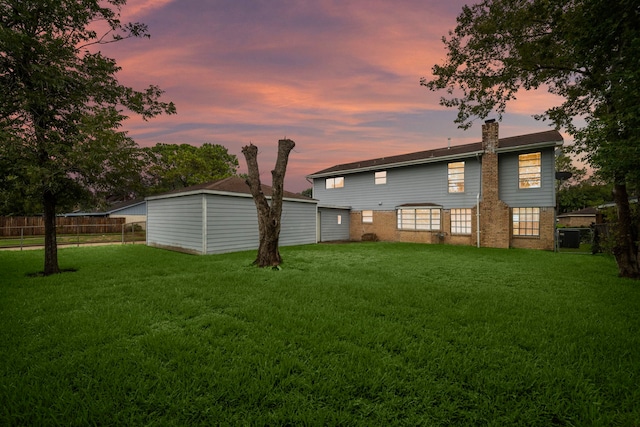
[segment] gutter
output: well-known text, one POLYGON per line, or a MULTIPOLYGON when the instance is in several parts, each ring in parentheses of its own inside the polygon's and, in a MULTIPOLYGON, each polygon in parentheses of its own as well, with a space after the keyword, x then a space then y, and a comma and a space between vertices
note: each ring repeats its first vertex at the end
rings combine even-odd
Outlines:
MULTIPOLYGON (((232 192, 215 190, 198 189, 198 190, 165 194, 163 195, 149 196, 145 198, 145 201, 157 200, 162 199, 166 199, 203 194, 217 195, 248 198, 253 198, 251 194, 245 193, 232 192)), ((303 199, 288 197, 283 197, 283 201, 292 201, 297 202, 317 204, 319 200, 311 199, 303 199)), ((269 201, 272 196, 266 196, 269 201)))
POLYGON ((480 155, 485 151, 483 150, 471 152, 462 154, 452 155, 433 157, 396 163, 380 164, 359 168, 339 170, 330 172, 307 175, 307 177, 312 179, 333 176, 344 174, 348 174, 371 171, 378 171, 384 169, 389 169, 408 166, 439 162, 455 159, 460 159, 480 155))
MULTIPOLYGON (((424 164, 454 160, 483 155, 486 150, 479 150, 460 154, 432 157, 396 163, 380 164, 358 168, 336 170, 328 172, 312 174, 306 176, 307 180, 311 179, 350 174, 371 171, 378 171, 382 169, 387 169, 424 164)), ((505 147, 496 149, 497 154, 513 152, 518 152, 550 147, 559 147, 563 145, 563 141, 548 141, 531 144, 514 146, 515 147, 505 147)))

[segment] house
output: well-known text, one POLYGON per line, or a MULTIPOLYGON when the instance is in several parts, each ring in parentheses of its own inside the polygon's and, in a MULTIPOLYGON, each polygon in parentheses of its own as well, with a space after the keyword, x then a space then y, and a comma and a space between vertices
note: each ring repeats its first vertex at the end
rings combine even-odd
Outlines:
POLYGON ((589 227, 597 222, 597 216, 598 212, 597 208, 593 207, 590 207, 576 211, 569 212, 558 215, 558 224, 568 227, 574 227, 581 228, 589 227))
POLYGON ((135 223, 139 224, 143 228, 145 227, 146 215, 146 202, 143 198, 121 202, 114 204, 105 210, 88 212, 78 211, 61 215, 65 217, 99 217, 120 218, 124 218, 126 224, 135 223))
MULTIPOLYGON (((212 254, 257 249, 259 244, 259 237, 256 207, 245 180, 239 177, 231 177, 218 181, 189 187, 163 194, 147 197, 147 245, 196 254, 212 254)), ((316 227, 317 201, 301 195, 284 191, 279 245, 283 246, 316 243, 316 227)), ((270 199, 272 188, 263 184, 262 190, 266 197, 270 199)))
POLYGON ((313 196, 321 206, 350 206, 350 240, 357 241, 375 235, 379 240, 431 243, 459 244, 503 248, 515 247, 553 250, 555 246, 555 151, 564 141, 556 130, 499 139, 499 124, 494 121, 488 121, 482 126, 482 142, 336 165, 308 175, 313 184, 313 196))

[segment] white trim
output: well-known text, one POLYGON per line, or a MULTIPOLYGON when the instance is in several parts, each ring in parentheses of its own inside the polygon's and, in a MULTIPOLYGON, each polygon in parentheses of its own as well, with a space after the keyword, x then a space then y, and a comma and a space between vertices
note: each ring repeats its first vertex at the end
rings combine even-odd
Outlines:
POLYGON ((380 169, 387 169, 431 163, 439 162, 454 159, 458 159, 470 157, 474 157, 478 154, 485 153, 481 150, 457 155, 452 155, 426 158, 402 162, 385 164, 379 164, 366 167, 341 170, 338 170, 331 172, 309 175, 306 177, 311 179, 348 174, 371 171, 380 171, 380 169))
POLYGON ((206 194, 202 194, 202 246, 202 254, 205 255, 207 254, 207 232, 208 228, 207 211, 207 204, 208 206, 206 194))
MULTIPOLYGON (((329 172, 307 175, 307 178, 312 179, 349 174, 371 171, 379 171, 382 169, 389 169, 424 164, 464 159, 469 157, 473 157, 484 154, 486 150, 479 150, 471 152, 463 153, 455 155, 451 155, 425 158, 396 163, 378 164, 365 167, 330 171, 329 172)), ((498 147, 495 152, 499 154, 503 153, 534 150, 549 147, 559 147, 563 145, 563 141, 549 141, 510 147, 498 147)))
MULTIPOLYGON (((172 193, 146 197, 145 201, 165 199, 197 195, 201 194, 216 195, 235 197, 252 198, 251 194, 215 190, 201 189, 195 190, 182 192, 172 193)), ((296 202, 317 204, 318 200, 309 200, 287 197, 283 197, 283 201, 289 201, 296 202)), ((266 196, 269 201, 272 196, 266 196)))

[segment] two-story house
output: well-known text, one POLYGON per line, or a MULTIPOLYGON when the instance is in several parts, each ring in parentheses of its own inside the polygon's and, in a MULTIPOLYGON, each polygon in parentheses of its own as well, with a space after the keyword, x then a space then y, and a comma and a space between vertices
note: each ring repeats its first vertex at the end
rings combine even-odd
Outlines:
POLYGON ((340 206, 350 208, 348 222, 337 215, 338 220, 349 225, 349 240, 362 240, 363 236, 375 235, 379 240, 474 245, 485 247, 555 249, 555 151, 564 141, 556 130, 499 139, 499 124, 490 120, 482 126, 482 142, 336 165, 309 175, 313 183, 313 196, 323 206, 340 206))

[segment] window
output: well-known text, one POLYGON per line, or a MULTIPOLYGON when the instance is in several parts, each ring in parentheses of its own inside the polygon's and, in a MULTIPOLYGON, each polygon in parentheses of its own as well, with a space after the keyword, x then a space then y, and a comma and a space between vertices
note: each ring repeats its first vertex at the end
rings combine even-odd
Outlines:
POLYGON ((331 189, 340 188, 344 187, 344 177, 337 177, 333 178, 327 178, 326 181, 326 189, 331 189))
POLYGON ((341 215, 337 215, 337 224, 340 225, 342 224, 342 217, 341 215))
POLYGON ((398 229, 405 230, 440 230, 440 208, 403 208, 397 210, 397 223, 398 229))
POLYGON ((375 184, 377 185, 386 184, 386 171, 382 171, 378 172, 375 172, 375 184))
POLYGON ((456 162, 448 164, 448 193, 460 193, 464 192, 464 172, 465 162, 456 162))
POLYGON ((519 156, 519 188, 541 188, 541 152, 537 153, 523 154, 519 156))
POLYGON ((364 210, 366 211, 362 211, 362 222, 365 223, 373 223, 373 211, 371 210, 364 210))
POLYGON ((472 220, 472 213, 471 209, 451 209, 451 234, 471 234, 472 220))
POLYGON ((540 208, 513 208, 513 236, 539 236, 540 232, 540 208))

